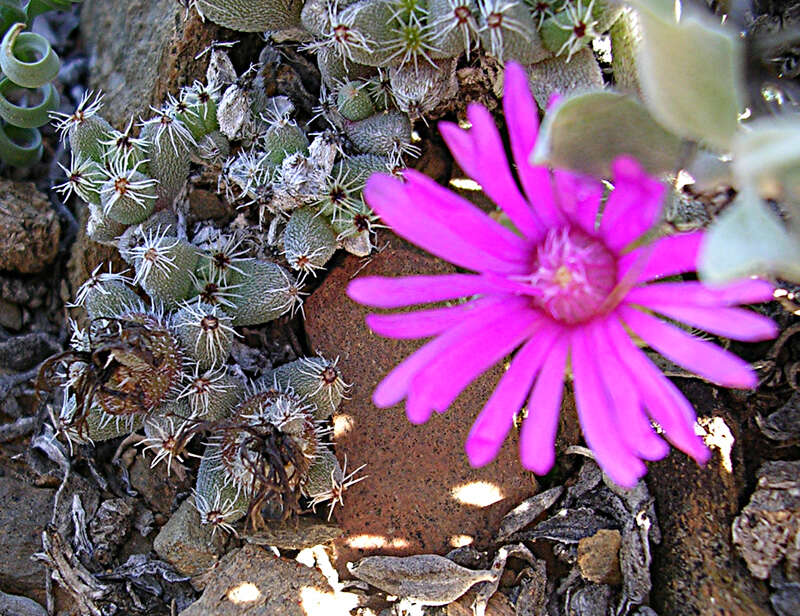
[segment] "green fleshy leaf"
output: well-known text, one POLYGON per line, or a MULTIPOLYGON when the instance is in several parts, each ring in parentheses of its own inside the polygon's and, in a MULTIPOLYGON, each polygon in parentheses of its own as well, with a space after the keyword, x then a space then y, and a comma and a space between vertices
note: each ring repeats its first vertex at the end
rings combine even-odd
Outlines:
POLYGON ((565 100, 555 109, 546 114, 532 157, 533 164, 549 164, 555 167, 566 167, 600 177, 610 177, 610 163, 621 154, 628 154, 636 158, 648 172, 655 174, 673 171, 681 152, 681 140, 658 124, 643 105, 634 99, 624 95, 608 91, 595 91, 575 95, 565 100))
POLYGON ((734 169, 737 176, 741 181, 756 184, 761 195, 800 204, 800 115, 779 117, 765 117, 749 123, 746 128, 738 133, 734 140, 734 169))
POLYGON ((800 283, 800 238, 786 227, 778 217, 757 194, 753 187, 745 186, 736 199, 719 217, 709 231, 701 251, 698 270, 703 279, 709 282, 722 282, 750 275, 769 273, 800 283))
POLYGON ((708 190, 712 190, 722 185, 731 186, 736 184, 732 174, 733 171, 731 162, 716 155, 706 150, 698 150, 685 169, 695 180, 694 188, 701 191, 708 190))
POLYGON ((640 14, 642 37, 637 65, 644 100, 654 117, 661 123, 681 136, 704 142, 721 151, 727 151, 738 125, 737 116, 743 109, 742 78, 742 45, 736 32, 701 14, 684 14, 678 22, 668 10, 665 1, 630 0, 640 14))

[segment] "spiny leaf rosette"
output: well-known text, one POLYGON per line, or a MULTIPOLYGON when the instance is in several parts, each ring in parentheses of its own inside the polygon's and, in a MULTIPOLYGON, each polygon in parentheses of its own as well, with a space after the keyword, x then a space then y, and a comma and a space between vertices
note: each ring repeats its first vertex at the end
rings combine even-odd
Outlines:
POLYGON ((63 365, 66 397, 75 396, 75 411, 70 419, 73 427, 81 434, 90 409, 97 407, 109 416, 126 416, 143 415, 154 410, 175 392, 181 380, 184 357, 179 342, 161 317, 155 314, 136 310, 128 310, 113 318, 103 318, 94 322, 87 348, 76 349, 54 357, 50 362, 63 365))
POLYGON ((272 388, 251 395, 235 409, 232 417, 216 426, 212 442, 219 444, 221 465, 227 474, 226 482, 250 500, 249 518, 254 527, 260 524, 260 508, 270 498, 277 498, 285 516, 301 511, 298 501, 301 486, 305 481, 310 467, 323 446, 320 442, 320 426, 314 420, 311 407, 306 404, 290 390, 286 391, 272 388))
POLYGON ((503 106, 518 178, 526 196, 519 191, 506 159, 503 144, 489 112, 476 104, 468 108, 469 132, 447 122, 439 128, 458 164, 482 186, 517 229, 515 233, 420 173, 408 170, 402 179, 373 174, 364 190, 367 202, 396 233, 438 256, 475 273, 389 278, 370 277, 354 280, 347 290, 352 299, 371 306, 389 309, 472 297, 456 305, 413 312, 368 315, 367 325, 378 334, 396 338, 434 338, 398 365, 377 387, 372 398, 377 406, 387 408, 405 399, 408 418, 415 423, 425 422, 433 411, 444 412, 467 385, 494 364, 518 349, 497 387, 475 421, 465 446, 471 464, 481 466, 495 458, 526 398, 528 411, 521 428, 520 447, 523 466, 540 474, 548 473, 555 461, 554 440, 568 359, 573 376, 576 404, 585 439, 604 471, 619 485, 632 486, 647 471, 644 461, 662 459, 670 449, 651 423, 657 423, 667 440, 703 464, 710 454, 694 430, 696 416, 689 402, 631 339, 631 332, 670 360, 723 387, 754 388, 758 377, 744 360, 665 321, 659 315, 717 335, 747 341, 770 339, 778 333, 773 321, 735 305, 771 300, 773 287, 765 281, 744 280, 713 289, 695 281, 656 281, 694 271, 703 232, 666 237, 650 243, 634 244, 659 217, 664 188, 629 157, 619 157, 613 165, 613 187, 599 216, 605 190, 601 181, 564 170, 529 165, 528 158, 538 134, 537 111, 522 66, 507 63, 503 106))

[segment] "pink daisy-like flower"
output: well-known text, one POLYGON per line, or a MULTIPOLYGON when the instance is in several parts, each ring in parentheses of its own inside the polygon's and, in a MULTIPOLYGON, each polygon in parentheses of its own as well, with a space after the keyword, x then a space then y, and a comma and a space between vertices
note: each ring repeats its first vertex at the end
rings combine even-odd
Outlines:
POLYGON ((517 176, 526 196, 520 191, 506 159, 503 144, 489 111, 474 103, 468 108, 469 132, 444 121, 439 128, 459 165, 507 215, 519 232, 515 234, 460 197, 414 170, 406 170, 402 179, 373 174, 364 190, 367 202, 397 234, 461 268, 477 272, 395 278, 369 277, 354 280, 347 290, 352 300, 383 309, 469 298, 454 305, 401 313, 368 315, 367 324, 375 333, 392 338, 434 338, 396 366, 374 391, 373 400, 378 407, 387 408, 405 399, 408 418, 415 423, 425 422, 434 410, 443 413, 470 382, 517 349, 515 356, 471 428, 466 444, 468 459, 476 467, 494 460, 513 424, 514 416, 527 401, 527 414, 520 429, 521 464, 540 475, 550 470, 555 460, 554 444, 564 380, 569 360, 578 414, 585 439, 603 470, 619 485, 632 486, 646 471, 644 461, 662 459, 670 449, 651 424, 655 421, 672 444, 702 463, 711 455, 694 430, 696 416, 689 402, 631 339, 630 331, 663 356, 721 386, 753 389, 758 381, 748 362, 661 319, 658 315, 725 337, 752 342, 774 337, 778 330, 770 319, 735 305, 771 300, 773 288, 767 281, 745 280, 712 289, 697 281, 654 281, 694 271, 702 232, 682 234, 631 247, 659 217, 664 187, 629 157, 619 157, 613 164, 613 187, 599 216, 605 187, 595 178, 527 163, 538 134, 537 111, 522 66, 507 64, 503 104, 517 176))

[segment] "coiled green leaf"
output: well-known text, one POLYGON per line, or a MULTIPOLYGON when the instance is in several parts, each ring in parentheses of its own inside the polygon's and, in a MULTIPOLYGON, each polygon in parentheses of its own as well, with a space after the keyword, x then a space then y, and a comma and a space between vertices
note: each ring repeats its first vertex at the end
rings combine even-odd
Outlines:
POLYGON ((59 108, 59 94, 51 82, 59 74, 60 60, 47 40, 39 34, 23 31, 38 15, 51 10, 65 10, 81 0, 31 0, 23 11, 16 0, 0 0, 0 32, 3 36, 0 46, 0 68, 4 76, 0 82, 0 117, 4 121, 0 125, 0 159, 12 166, 28 166, 37 162, 41 157, 43 149, 41 135, 37 129, 49 121, 50 113, 59 108))

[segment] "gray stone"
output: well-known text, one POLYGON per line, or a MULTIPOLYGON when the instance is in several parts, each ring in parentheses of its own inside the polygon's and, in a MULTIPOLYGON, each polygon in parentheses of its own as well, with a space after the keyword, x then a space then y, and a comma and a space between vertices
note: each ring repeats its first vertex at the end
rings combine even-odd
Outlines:
POLYGON ((181 87, 203 77, 208 57, 194 59, 214 38, 218 38, 219 28, 209 23, 203 23, 196 11, 189 11, 188 15, 180 3, 173 0, 131 0, 121 3, 116 0, 85 0, 81 15, 81 30, 90 52, 91 87, 105 92, 103 115, 114 125, 120 128, 130 116, 147 115, 149 105, 159 106, 168 92, 174 93, 181 87))
POLYGON ((216 533, 213 537, 211 528, 201 523, 199 515, 191 497, 182 503, 178 509, 161 529, 154 541, 153 548, 160 557, 174 566, 177 571, 184 575, 195 576, 207 570, 217 562, 222 550, 224 539, 221 532, 216 533))
POLYGON ((4 593, 0 590, 0 616, 47 616, 46 610, 38 603, 28 598, 4 593))
POLYGON ((758 486, 750 501, 734 521, 732 528, 733 541, 753 576, 764 580, 768 577, 772 568, 786 560, 785 568, 790 571, 800 571, 800 461, 777 461, 765 463, 758 471, 758 486))
POLYGON ((16 331, 22 329, 22 312, 19 306, 0 298, 0 325, 8 329, 16 331))
POLYGON ((47 196, 37 190, 33 184, 4 180, 0 180, 0 269, 14 271, 26 274, 40 272, 53 261, 57 253, 60 234, 60 224, 47 196))
POLYGON ((32 333, 16 336, 0 342, 0 367, 16 371, 22 371, 32 368, 48 357, 61 351, 61 347, 56 339, 43 332, 32 332, 32 333))
POLYGON ((0 477, 0 546, 2 546, 2 558, 0 558, 0 586, 6 592, 29 596, 39 599, 43 598, 43 592, 45 581, 45 570, 42 565, 31 560, 33 554, 41 550, 41 534, 44 527, 50 520, 52 509, 53 490, 36 488, 10 477, 0 477))
POLYGON ((279 558, 254 545, 248 545, 227 555, 214 573, 209 576, 206 588, 200 599, 187 609, 181 612, 179 616, 206 616, 212 614, 216 616, 306 616, 310 614, 324 614, 332 616, 344 616, 358 605, 357 597, 349 593, 334 593, 319 570, 308 567, 294 561, 279 558))

